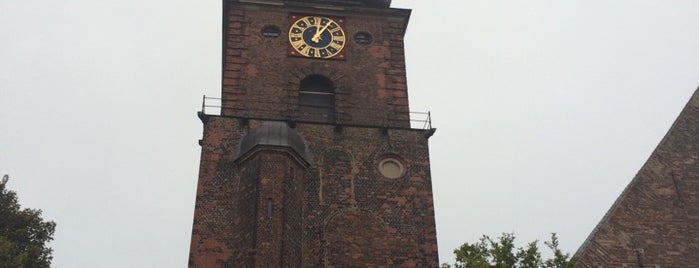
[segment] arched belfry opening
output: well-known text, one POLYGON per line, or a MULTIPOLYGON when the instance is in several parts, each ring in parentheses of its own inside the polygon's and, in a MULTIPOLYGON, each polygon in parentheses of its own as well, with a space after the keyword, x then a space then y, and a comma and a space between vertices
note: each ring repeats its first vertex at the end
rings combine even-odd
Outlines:
POLYGON ((321 75, 309 75, 300 82, 299 93, 299 103, 300 119, 304 121, 331 123, 335 123, 335 87, 333 82, 329 79, 321 75))

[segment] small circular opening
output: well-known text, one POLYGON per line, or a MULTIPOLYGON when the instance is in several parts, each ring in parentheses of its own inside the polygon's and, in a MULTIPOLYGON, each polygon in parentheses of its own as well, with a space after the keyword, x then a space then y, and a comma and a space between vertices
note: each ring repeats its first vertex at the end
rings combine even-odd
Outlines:
POLYGON ((387 178, 394 179, 399 178, 403 176, 405 172, 405 168, 403 164, 400 160, 390 157, 389 158, 385 158, 380 161, 378 165, 378 170, 382 176, 387 178))
POLYGON ((372 43, 373 41, 373 37, 370 33, 366 32, 358 32, 354 37, 355 42, 359 44, 367 45, 372 43))
POLYGON ((277 27, 273 25, 268 25, 263 28, 261 32, 262 36, 270 38, 275 38, 280 36, 281 34, 281 30, 277 27))

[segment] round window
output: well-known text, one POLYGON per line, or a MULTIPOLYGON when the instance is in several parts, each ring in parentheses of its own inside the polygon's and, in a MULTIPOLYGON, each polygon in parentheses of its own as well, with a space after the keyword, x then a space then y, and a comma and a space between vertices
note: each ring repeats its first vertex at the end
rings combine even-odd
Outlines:
POLYGON ((399 178, 403 176, 405 172, 405 168, 402 162, 396 158, 390 157, 382 159, 379 163, 377 168, 381 175, 387 178, 394 179, 399 178))
POLYGON ((371 34, 367 32, 358 32, 354 37, 355 42, 359 44, 366 45, 370 44, 373 42, 373 38, 371 34))
POLYGON ((278 27, 271 25, 267 25, 269 26, 265 26, 261 31, 262 36, 270 38, 275 38, 280 36, 281 32, 281 31, 278 27))

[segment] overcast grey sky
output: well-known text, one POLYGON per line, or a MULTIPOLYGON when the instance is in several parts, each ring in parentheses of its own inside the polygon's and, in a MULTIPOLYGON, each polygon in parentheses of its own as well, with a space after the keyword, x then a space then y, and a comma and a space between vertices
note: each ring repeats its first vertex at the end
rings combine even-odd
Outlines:
MULTIPOLYGON (((414 9, 406 39, 409 86, 412 111, 431 111, 437 131, 430 141, 433 184, 441 261, 451 261, 453 248, 486 234, 494 236, 502 232, 516 232, 519 242, 547 238, 550 232, 558 232, 564 250, 574 252, 649 156, 699 83, 699 2, 695 0, 625 0, 437 1, 393 0, 393 7, 414 9)), ((201 125, 196 116, 203 95, 220 96, 220 0, 200 1, 71 0, 35 1, 0 0, 0 174, 11 174, 9 187, 17 191, 23 206, 43 209, 45 218, 58 222, 54 246, 54 267, 185 267, 187 262, 200 149, 201 125)))

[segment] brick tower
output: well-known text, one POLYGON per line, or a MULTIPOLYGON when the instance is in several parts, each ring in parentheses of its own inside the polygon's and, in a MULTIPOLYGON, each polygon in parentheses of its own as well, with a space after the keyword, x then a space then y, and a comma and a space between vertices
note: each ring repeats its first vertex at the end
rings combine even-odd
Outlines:
POLYGON ((306 1, 256 0, 223 0, 223 58, 221 107, 220 114, 200 113, 204 128, 199 176, 188 267, 438 267, 437 249, 427 140, 435 131, 431 128, 411 128, 407 93, 403 38, 411 10, 390 8, 390 0, 328 0, 306 1))

